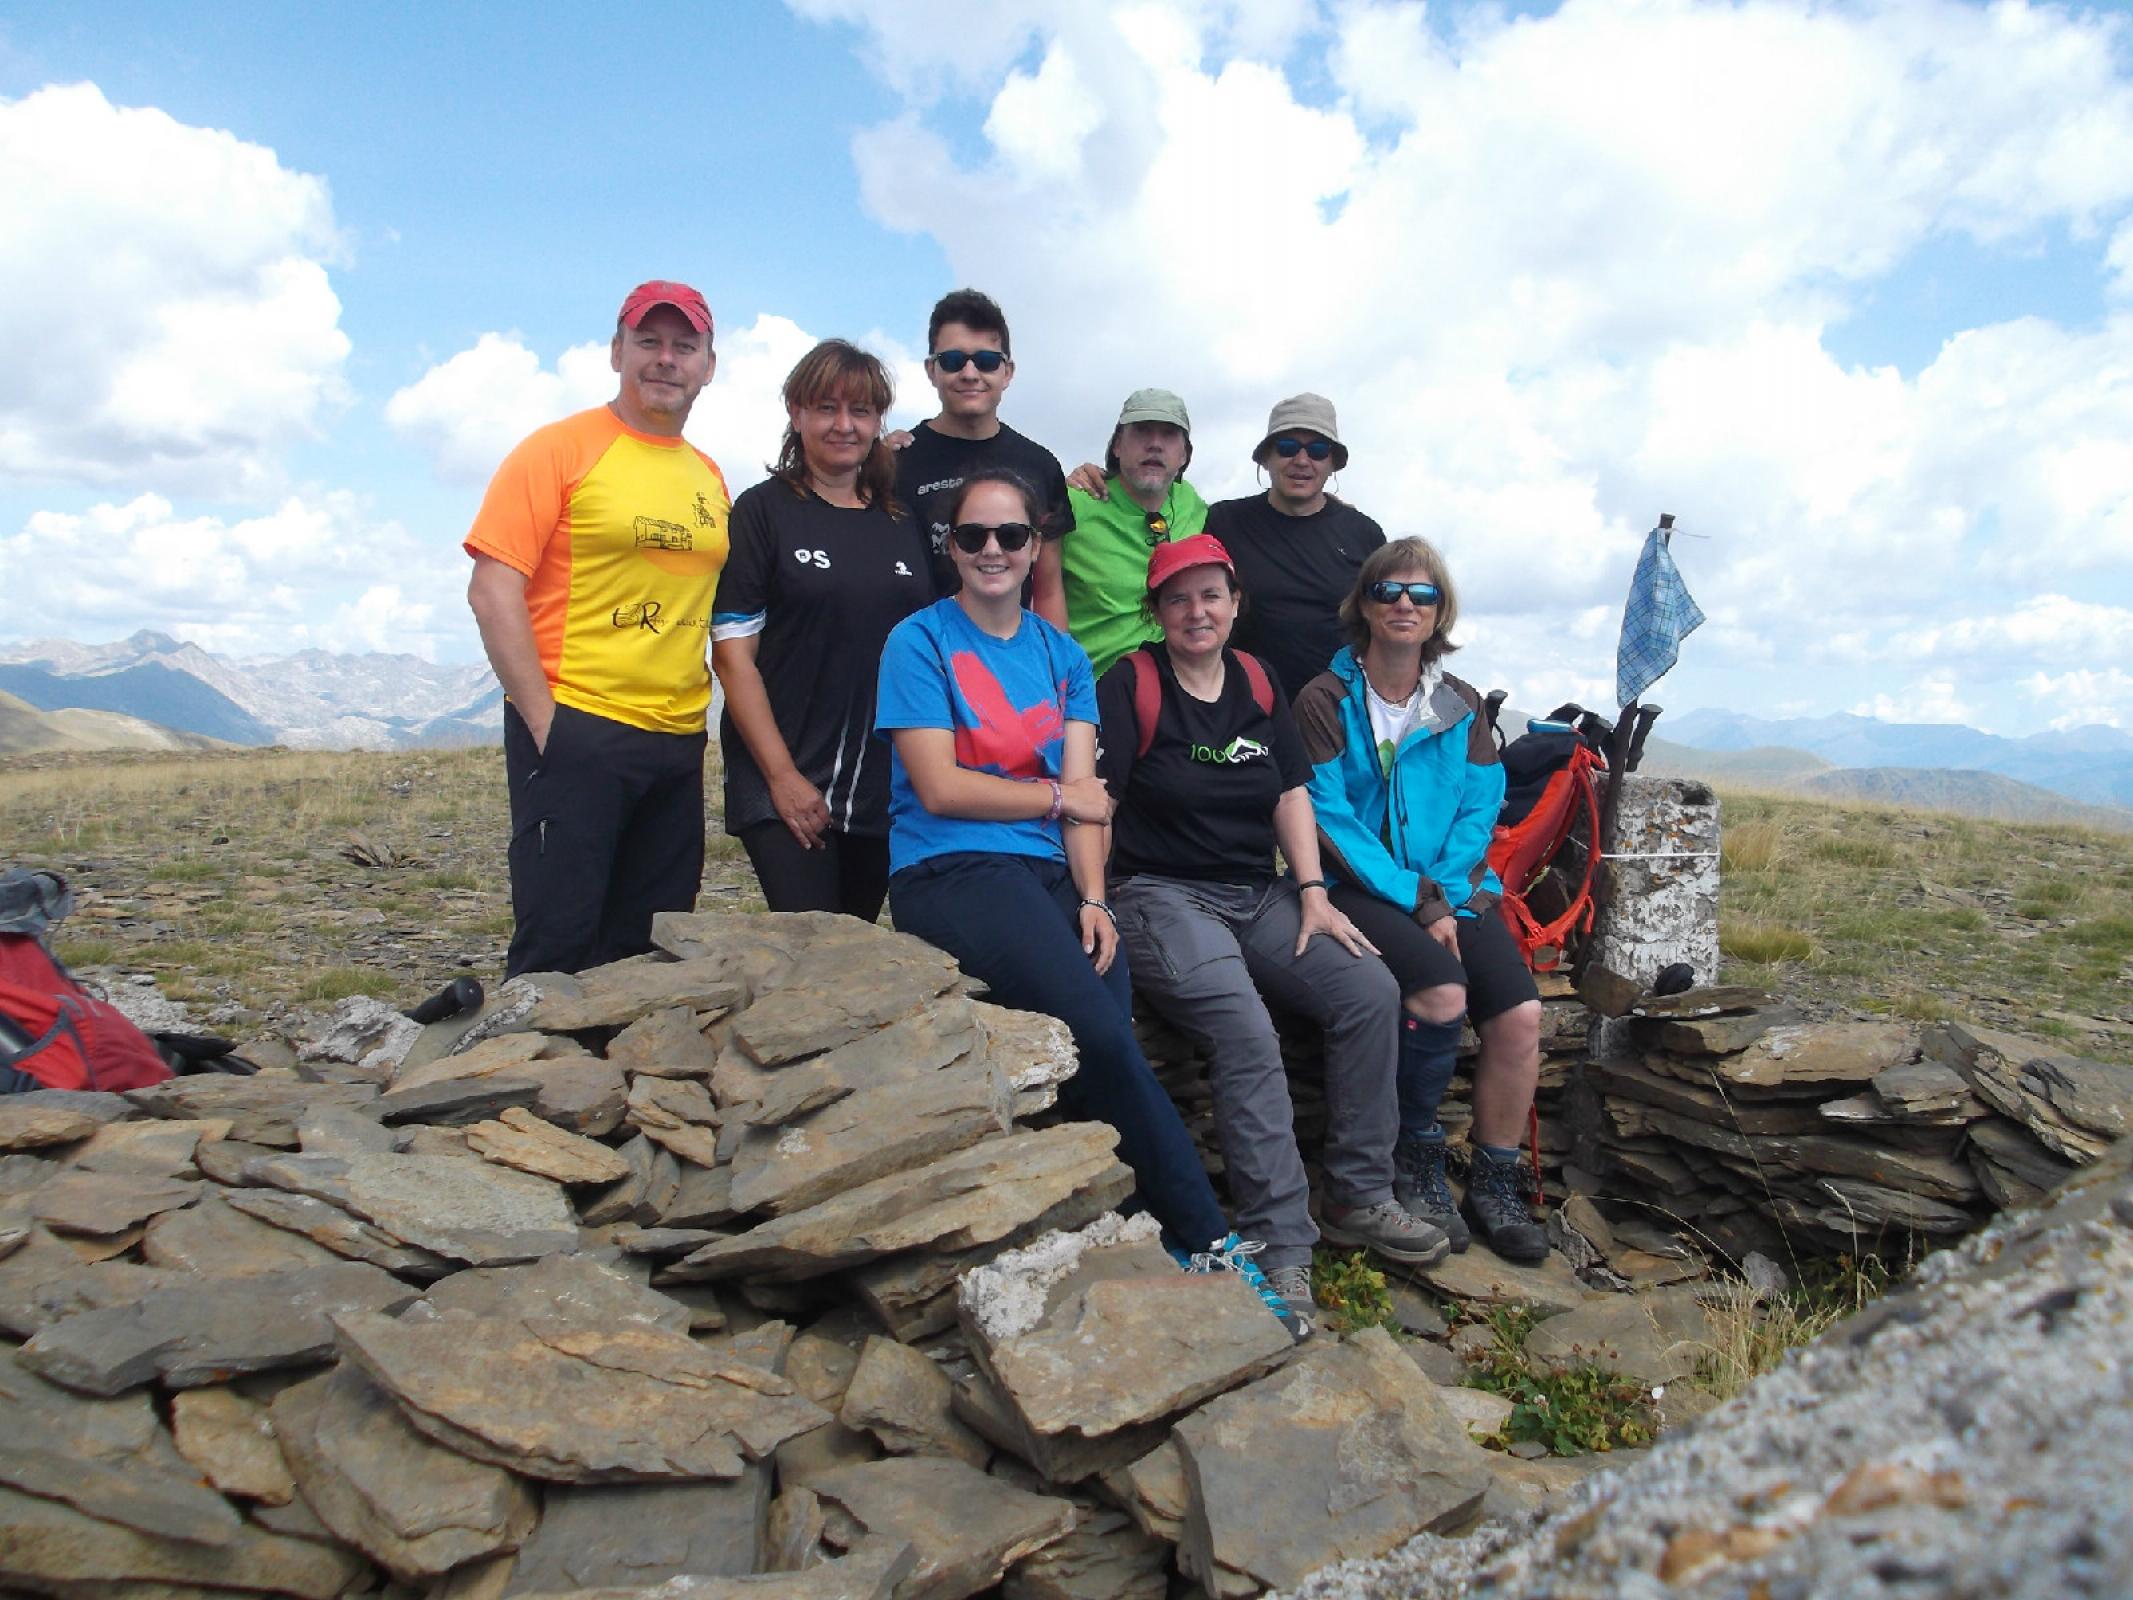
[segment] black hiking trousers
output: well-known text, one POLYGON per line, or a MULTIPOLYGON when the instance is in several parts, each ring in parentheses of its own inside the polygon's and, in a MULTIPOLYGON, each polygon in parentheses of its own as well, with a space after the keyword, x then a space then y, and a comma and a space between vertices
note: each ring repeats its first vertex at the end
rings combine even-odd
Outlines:
POLYGON ((515 926, 505 976, 531 971, 573 972, 649 951, 652 916, 660 910, 693 910, 702 878, 705 849, 704 784, 705 733, 671 734, 644 730, 558 704, 545 752, 538 751, 518 710, 506 702, 504 740, 512 830, 508 855, 515 926))

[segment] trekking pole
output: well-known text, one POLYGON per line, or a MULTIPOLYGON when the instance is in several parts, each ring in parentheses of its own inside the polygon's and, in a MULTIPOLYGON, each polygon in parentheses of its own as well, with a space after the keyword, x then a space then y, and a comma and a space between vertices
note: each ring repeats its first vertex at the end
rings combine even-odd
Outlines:
POLYGON ((1656 705, 1644 704, 1638 708, 1634 730, 1630 738, 1625 759, 1625 770, 1631 772, 1638 770, 1647 737, 1656 718, 1662 714, 1663 708, 1656 705))
POLYGON ((427 1025, 479 1008, 485 1000, 483 987, 476 978, 462 977, 454 980, 414 1007, 407 1009, 403 1014, 419 1024, 427 1025))

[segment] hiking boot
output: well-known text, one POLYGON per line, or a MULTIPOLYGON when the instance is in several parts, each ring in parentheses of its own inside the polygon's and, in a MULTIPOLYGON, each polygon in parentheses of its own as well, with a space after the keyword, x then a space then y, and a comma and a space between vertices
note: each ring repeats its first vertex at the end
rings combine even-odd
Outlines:
POLYGON ((1471 1164, 1468 1189, 1461 1209, 1473 1230, 1502 1260, 1518 1264, 1537 1264, 1545 1260, 1550 1250, 1544 1228, 1534 1221, 1528 1200, 1521 1187, 1518 1162, 1497 1160, 1485 1150, 1477 1149, 1471 1164))
POLYGON ((1170 1253, 1186 1271, 1194 1273, 1229 1271, 1237 1273, 1296 1340, 1309 1336, 1310 1324, 1269 1281, 1267 1275, 1251 1258, 1265 1248, 1264 1241, 1245 1241, 1232 1231, 1225 1238, 1212 1241, 1208 1249, 1188 1255, 1173 1248, 1170 1253))
POLYGON ((1313 1292, 1310 1266, 1300 1264, 1274 1269, 1266 1273, 1267 1282, 1286 1303, 1290 1310, 1304 1326, 1307 1334, 1318 1319, 1319 1311, 1313 1292))
POLYGON ((1450 1252, 1450 1244, 1445 1232, 1409 1212, 1394 1199, 1369 1206, 1340 1206, 1329 1202, 1324 1206, 1320 1224, 1321 1239, 1346 1248, 1367 1248, 1390 1261, 1405 1265, 1427 1266, 1442 1261, 1450 1252))
POLYGON ((1446 1233, 1453 1253, 1466 1252, 1471 1241, 1471 1232, 1461 1215, 1446 1176, 1446 1136, 1441 1128, 1426 1135, 1401 1137, 1394 1146, 1394 1196, 1401 1206, 1415 1216, 1446 1233))

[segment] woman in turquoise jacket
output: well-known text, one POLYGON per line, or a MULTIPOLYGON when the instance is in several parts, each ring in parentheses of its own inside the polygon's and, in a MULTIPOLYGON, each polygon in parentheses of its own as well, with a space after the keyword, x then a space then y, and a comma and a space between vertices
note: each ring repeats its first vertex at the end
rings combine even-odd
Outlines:
POLYGON ((1547 1255, 1546 1233, 1534 1223, 1518 1179, 1518 1151, 1538 1077, 1540 1004, 1531 975, 1496 908, 1502 886, 1485 859, 1506 786, 1478 692, 1442 669, 1458 607, 1442 558, 1426 540, 1405 537, 1367 556, 1339 613, 1349 643, 1295 699, 1294 714, 1314 770, 1307 789, 1318 820, 1331 899, 1378 947, 1404 994, 1399 1067, 1400 1135, 1395 1147, 1396 1196, 1410 1211, 1444 1230, 1461 1250, 1474 1230, 1505 1260, 1536 1263, 1547 1255), (1455 1205, 1445 1171, 1445 1135, 1436 1114, 1453 1072, 1462 1016, 1471 1016, 1481 1045, 1474 1077, 1473 1159, 1465 1201, 1455 1205))

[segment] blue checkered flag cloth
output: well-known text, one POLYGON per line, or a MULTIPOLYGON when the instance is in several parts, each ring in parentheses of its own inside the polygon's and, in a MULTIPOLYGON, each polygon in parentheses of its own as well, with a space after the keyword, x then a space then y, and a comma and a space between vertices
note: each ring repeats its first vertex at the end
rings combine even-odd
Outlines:
POLYGON ((1677 663, 1679 642, 1704 622, 1705 616, 1689 594, 1670 553, 1670 532, 1655 527, 1648 535, 1641 552, 1626 605, 1618 650, 1617 671, 1617 704, 1626 707, 1677 663))

